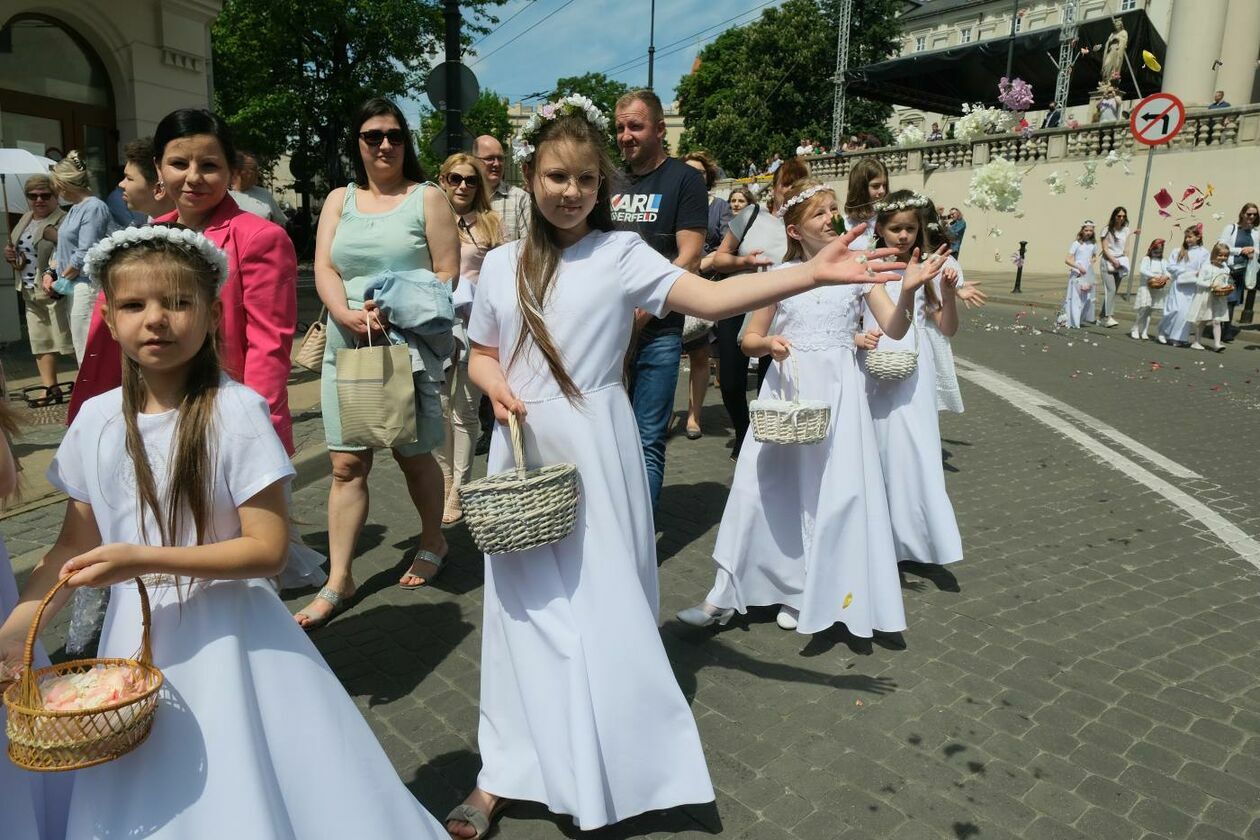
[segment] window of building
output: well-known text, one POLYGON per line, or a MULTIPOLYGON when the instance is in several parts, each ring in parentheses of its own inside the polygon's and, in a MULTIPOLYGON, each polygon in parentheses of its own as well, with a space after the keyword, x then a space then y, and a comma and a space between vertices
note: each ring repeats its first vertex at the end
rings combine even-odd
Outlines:
POLYGON ((915 38, 915 46, 914 48, 916 52, 924 51, 926 44, 926 40, 925 36, 920 35, 915 38))
POLYGON ((1022 13, 1016 14, 1013 26, 1013 30, 1015 33, 1019 33, 1023 31, 1024 18, 1022 13))
POLYGON ((971 43, 973 36, 973 28, 968 26, 968 27, 960 27, 960 42, 963 44, 971 43))
POLYGON ((1123 12, 1133 10, 1137 8, 1137 0, 1121 0, 1120 5, 1120 11, 1123 12))

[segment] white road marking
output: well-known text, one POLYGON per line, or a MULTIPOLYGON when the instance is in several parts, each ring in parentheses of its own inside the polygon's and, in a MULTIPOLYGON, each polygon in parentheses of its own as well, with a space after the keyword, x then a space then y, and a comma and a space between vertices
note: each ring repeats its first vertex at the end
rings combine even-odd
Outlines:
POLYGON ((1197 520, 1221 542, 1250 564, 1260 570, 1260 543, 1222 516, 1178 487, 1121 453, 1113 451, 1091 434, 1063 419, 1056 411, 1071 417, 1093 432, 1100 433, 1122 445, 1177 478, 1201 478, 1199 475, 1149 449, 1098 420, 1043 393, 990 369, 955 356, 959 376, 987 390, 1080 446, 1098 458, 1100 462, 1120 471, 1134 481, 1159 494, 1197 520))

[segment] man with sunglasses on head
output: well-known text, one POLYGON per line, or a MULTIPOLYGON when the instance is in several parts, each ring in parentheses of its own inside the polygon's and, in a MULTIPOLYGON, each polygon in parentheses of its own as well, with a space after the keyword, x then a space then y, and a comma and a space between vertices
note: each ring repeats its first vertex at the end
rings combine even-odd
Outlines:
POLYGON ((507 243, 523 238, 527 230, 530 214, 528 193, 518 187, 506 183, 503 178, 505 160, 503 147, 500 141, 491 135, 481 135, 474 140, 473 153, 483 165, 492 208, 498 213, 502 221, 507 243))

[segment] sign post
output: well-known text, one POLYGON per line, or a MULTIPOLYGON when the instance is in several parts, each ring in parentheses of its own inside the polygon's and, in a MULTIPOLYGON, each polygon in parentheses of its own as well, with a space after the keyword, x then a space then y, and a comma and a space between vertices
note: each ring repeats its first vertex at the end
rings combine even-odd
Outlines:
POLYGON ((1161 92, 1148 96, 1140 101, 1133 109, 1130 116, 1130 130, 1136 142, 1149 146, 1139 208, 1132 261, 1124 297, 1127 301, 1131 297, 1135 274, 1140 263, 1140 239, 1151 177, 1153 160, 1158 147, 1171 141, 1183 127, 1186 115, 1186 108, 1179 98, 1170 93, 1161 92))

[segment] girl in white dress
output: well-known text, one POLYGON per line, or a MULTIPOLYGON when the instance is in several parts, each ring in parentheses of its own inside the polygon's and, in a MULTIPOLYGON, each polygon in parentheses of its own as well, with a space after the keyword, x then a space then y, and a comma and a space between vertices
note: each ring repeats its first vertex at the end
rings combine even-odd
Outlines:
POLYGON ((1225 348, 1222 342, 1222 324, 1229 321, 1227 297, 1214 294, 1212 290, 1231 286, 1228 262, 1230 255, 1230 245, 1217 242, 1211 250, 1209 259, 1195 275, 1196 291, 1190 305, 1188 320, 1195 324, 1195 336, 1190 348, 1197 350, 1206 350, 1202 342, 1204 328, 1210 323, 1213 333, 1213 351, 1223 352, 1225 348))
MULTIPOLYGON (((787 446, 748 441, 738 463, 715 545, 716 581, 704 603, 678 613, 679 620, 692 625, 726 624, 736 610, 744 614, 749 606, 779 605, 778 626, 811 635, 841 621, 856 636, 871 637, 872 631, 899 632, 906 627, 886 499, 876 440, 853 342, 864 298, 883 329, 891 335, 905 335, 916 289, 944 263, 943 255, 910 266, 896 306, 880 286, 840 286, 817 289, 754 312, 742 343, 747 356, 771 355, 774 360, 761 390, 762 400, 803 386, 801 397, 831 405, 831 424, 825 439, 816 444, 787 446)), ((784 217, 789 244, 783 269, 812 258, 838 236, 832 226, 839 209, 832 189, 805 181, 788 194, 784 217)))
POLYGON ((1162 344, 1171 343, 1187 347, 1192 323, 1188 318, 1191 304, 1196 288, 1197 273, 1208 258, 1208 252, 1202 245, 1202 225, 1195 225, 1184 230, 1182 247, 1174 252, 1166 265, 1166 270, 1171 279, 1164 302, 1164 313, 1159 325, 1157 340, 1162 344))
MULTIPOLYGON (((614 172, 606 154, 607 120, 583 97, 573 96, 539 110, 513 142, 532 196, 529 237, 489 253, 483 266, 469 327, 471 379, 490 397, 500 424, 512 413, 524 419, 526 459, 530 467, 567 461, 577 466, 581 494, 574 531, 565 539, 533 550, 486 556, 479 741, 483 765, 476 788, 446 821, 453 838, 482 837, 507 799, 541 801, 553 812, 572 815, 584 831, 648 811, 714 799, 694 720, 671 671, 657 628, 658 592, 654 531, 640 441, 621 376, 635 307, 659 314, 673 310, 715 321, 829 283, 883 282, 894 275, 867 270, 839 239, 807 264, 776 272, 733 277, 715 284, 673 266, 633 233, 613 231, 610 195, 614 172)), ((497 428, 487 470, 494 474, 512 468, 508 431, 497 428)))
POLYGON ((88 400, 68 430, 49 471, 49 481, 70 497, 60 537, 31 576, 18 605, 0 629, 0 653, 11 662, 41 600, 61 576, 71 575, 69 587, 113 586, 100 645, 101 657, 131 657, 139 647, 142 622, 135 576, 144 577, 152 602, 152 657, 167 678, 151 733, 135 750, 110 763, 75 772, 65 835, 73 839, 135 837, 199 840, 214 838, 440 838, 446 832, 409 794, 350 698, 280 601, 270 580, 285 563, 289 540, 285 486, 295 472, 270 421, 265 399, 220 373, 215 344, 220 305, 216 287, 228 274, 227 256, 204 237, 189 230, 162 226, 120 230, 89 251, 90 274, 105 288, 105 320, 123 350, 123 386, 88 400))
MULTIPOLYGON (((943 268, 938 278, 923 285, 914 295, 913 326, 901 340, 884 335, 878 339, 876 350, 918 350, 916 368, 907 378, 897 381, 881 381, 867 375, 866 385, 887 493, 897 560, 943 565, 963 559, 962 543, 952 505, 946 492, 937 407, 935 358, 932 344, 922 338, 930 318, 947 338, 955 334, 958 327, 955 286, 958 278, 956 270, 943 268)), ((919 213, 932 204, 928 198, 903 189, 877 204, 877 244, 895 247, 900 259, 922 245, 924 232, 919 213)), ((887 285, 889 295, 899 294, 900 282, 887 285)))
POLYGON ((1165 239, 1155 239, 1149 247, 1147 255, 1142 259, 1139 269, 1140 279, 1139 286, 1135 298, 1135 322, 1130 334, 1131 338, 1137 340, 1147 340, 1152 311, 1158 309, 1162 311, 1170 280, 1164 257, 1165 239), (1163 285, 1154 288, 1150 285, 1153 280, 1163 285))
POLYGON ((852 230, 859 225, 864 225, 863 233, 851 246, 856 249, 867 248, 874 234, 874 203, 883 199, 891 189, 887 169, 877 157, 865 157, 855 162, 850 170, 844 208, 844 224, 846 230, 852 230))
MULTIPOLYGON (((19 769, 7 757, 6 709, 0 704, 0 835, 7 840, 62 840, 65 836, 66 806, 74 773, 37 773, 19 769)), ((7 441, 17 433, 17 424, 6 399, 0 398, 0 498, 8 498, 16 491, 18 479, 17 465, 7 441)), ((18 593, 5 542, 0 538, 0 623, 5 620, 18 601, 18 593)), ((0 659, 0 695, 19 674, 10 668, 18 663, 0 659)), ((41 646, 37 644, 34 663, 35 668, 47 666, 48 662, 41 646)))
POLYGON ((1096 266, 1098 257, 1094 223, 1086 219, 1069 249, 1065 262, 1070 268, 1063 314, 1059 317, 1060 324, 1069 328, 1080 328, 1083 323, 1095 322, 1095 298, 1096 266))
POLYGON ((1119 323, 1114 317, 1117 291, 1122 281, 1128 276, 1130 268, 1130 259, 1126 252, 1128 239, 1130 235, 1127 211, 1125 207, 1116 207, 1112 211, 1102 237, 1101 262, 1104 295, 1103 310, 1100 317, 1102 325, 1106 327, 1114 327, 1119 323))

